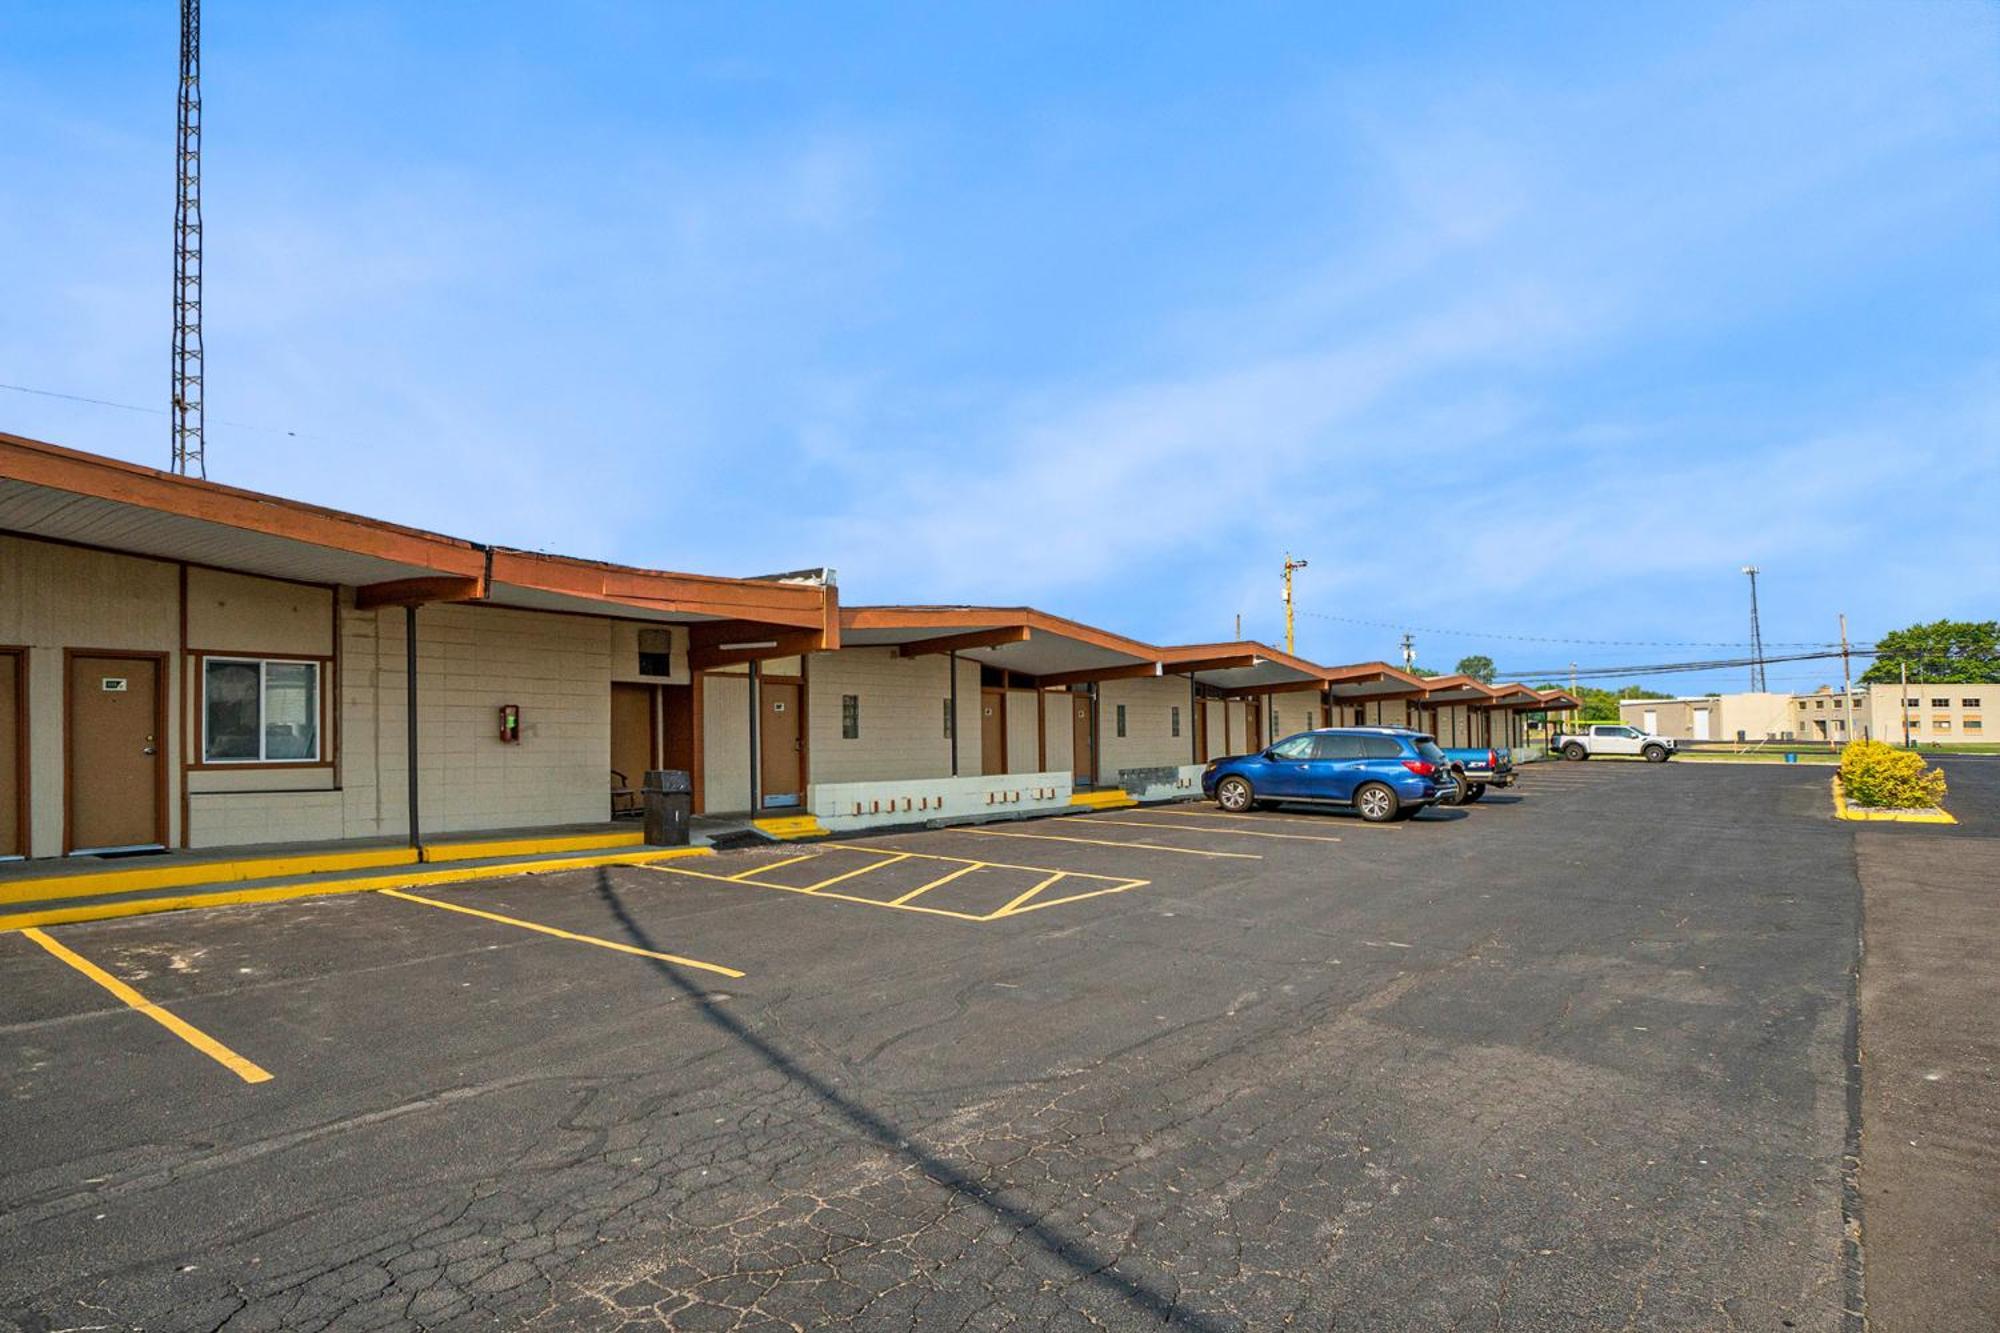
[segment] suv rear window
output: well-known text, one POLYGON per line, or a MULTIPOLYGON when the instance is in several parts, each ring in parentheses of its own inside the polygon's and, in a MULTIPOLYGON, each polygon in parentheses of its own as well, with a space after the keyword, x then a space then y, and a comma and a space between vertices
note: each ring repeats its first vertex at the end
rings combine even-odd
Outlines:
POLYGON ((1359 738, 1361 743, 1363 756, 1372 759, 1399 759, 1405 754, 1400 740, 1384 736, 1368 736, 1359 738))
POLYGON ((1429 736, 1422 736, 1415 739, 1414 744, 1418 754, 1425 760, 1435 765, 1445 765, 1448 761, 1443 750, 1429 736))

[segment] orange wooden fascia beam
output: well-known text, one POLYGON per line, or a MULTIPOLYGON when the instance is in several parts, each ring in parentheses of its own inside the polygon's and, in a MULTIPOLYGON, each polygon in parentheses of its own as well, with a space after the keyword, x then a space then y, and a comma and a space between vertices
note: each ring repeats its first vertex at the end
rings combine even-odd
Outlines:
POLYGON ((1017 625, 921 640, 899 645, 897 649, 898 656, 906 658, 1001 646, 1030 640, 1033 631, 1026 625, 1017 625))
POLYGON ((478 601, 485 595, 484 579, 452 576, 424 576, 362 585, 356 589, 355 602, 357 610, 399 607, 413 607, 436 603, 478 601))

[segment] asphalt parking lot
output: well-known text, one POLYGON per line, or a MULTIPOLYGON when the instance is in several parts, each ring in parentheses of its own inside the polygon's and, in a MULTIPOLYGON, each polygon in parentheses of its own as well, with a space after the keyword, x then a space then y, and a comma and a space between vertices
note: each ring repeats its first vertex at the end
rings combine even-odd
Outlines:
POLYGON ((1848 1228, 1852 1018, 1861 906, 1854 828, 1829 819, 1825 769, 1587 764, 1538 766, 1513 793, 1386 827, 1335 814, 1155 808, 501 881, 432 894, 369 894, 133 919, 0 937, 7 1126, 0 1153, 0 1325, 50 1328, 783 1327, 1502 1327, 1843 1328, 1861 1293, 1848 1228), (174 1032, 87 973, 94 967, 187 1027, 174 1032))

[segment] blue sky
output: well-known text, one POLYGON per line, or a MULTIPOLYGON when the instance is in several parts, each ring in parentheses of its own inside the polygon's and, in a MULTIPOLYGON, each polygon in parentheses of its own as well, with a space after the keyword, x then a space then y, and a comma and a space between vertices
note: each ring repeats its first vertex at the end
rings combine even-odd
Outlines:
MULTIPOLYGON (((1484 651, 1506 669, 1728 655, 1728 650, 1532 642, 1530 638, 1732 643, 1747 637, 1743 563, 1760 564, 1767 639, 1826 641, 1844 609, 1859 639, 1920 619, 2000 615, 2000 8, 1970 0, 1875 4, 882 6, 206 3, 207 390, 211 477, 489 541, 717 574, 834 565, 847 601, 1022 601, 1162 642, 1279 635, 1282 554, 1301 554, 1299 651, 1329 663, 1394 655, 1398 625, 1416 626, 1424 666, 1484 651)), ((176 5, 64 2, 0 8, 0 382, 155 407, 166 398, 176 5)), ((168 456, 165 418, 0 390, 0 428, 157 465, 168 456)), ((1811 686, 1826 669, 1773 666, 1773 685, 1811 686)), ((1665 683, 1733 688, 1739 672, 1665 683)))

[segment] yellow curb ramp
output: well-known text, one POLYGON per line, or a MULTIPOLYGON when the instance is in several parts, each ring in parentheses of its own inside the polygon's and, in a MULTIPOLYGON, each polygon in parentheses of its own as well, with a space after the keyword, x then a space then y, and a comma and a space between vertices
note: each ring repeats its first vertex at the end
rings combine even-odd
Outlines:
POLYGON ((1122 788, 1110 788, 1094 791, 1073 793, 1069 801, 1072 806, 1095 810, 1104 810, 1132 808, 1140 803, 1122 788))
POLYGON ((304 875, 415 864, 417 851, 406 846, 222 860, 181 862, 108 871, 44 876, 0 883, 0 904, 95 896, 266 879, 289 878, 304 875))
POLYGON ((535 856, 569 852, 636 848, 643 845, 643 833, 637 830, 583 834, 532 836, 493 840, 439 842, 425 845, 423 859, 427 864, 482 859, 499 856, 535 856))
POLYGON ((1954 825, 1958 823, 1955 817, 1940 807, 1926 810, 1897 811, 1879 810, 1851 807, 1846 800, 1841 780, 1837 776, 1832 780, 1831 787, 1836 818, 1841 820, 1879 822, 1896 822, 1941 825, 1954 825))
POLYGON ((816 837, 829 836, 829 832, 811 813, 798 815, 770 817, 754 819, 751 824, 759 833, 777 840, 788 841, 816 837))
POLYGON ((500 864, 470 865, 349 878, 318 879, 295 883, 222 890, 218 892, 47 907, 0 917, 0 933, 40 927, 209 907, 261 904, 306 897, 463 883, 481 880, 620 865, 645 865, 667 860, 714 855, 708 847, 687 847, 512 861, 500 864))
POLYGON ((208 860, 176 861, 95 872, 48 875, 0 882, 0 905, 264 880, 417 864, 480 860, 503 856, 540 856, 583 851, 605 851, 642 846, 642 832, 622 831, 441 842, 416 850, 405 845, 208 860))

